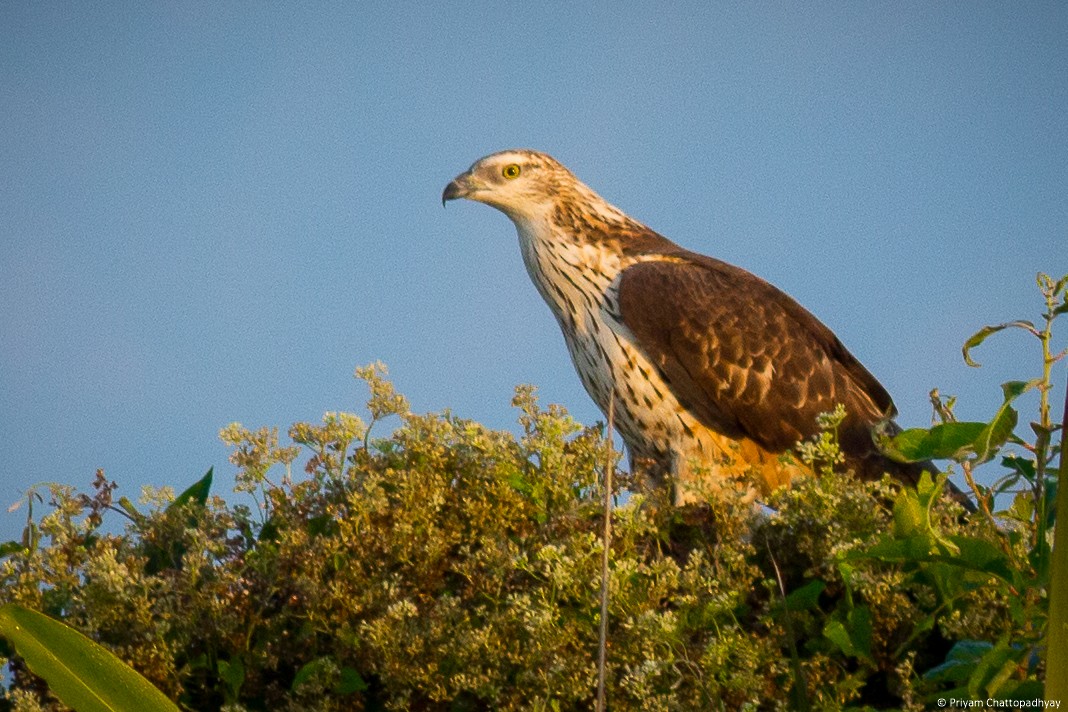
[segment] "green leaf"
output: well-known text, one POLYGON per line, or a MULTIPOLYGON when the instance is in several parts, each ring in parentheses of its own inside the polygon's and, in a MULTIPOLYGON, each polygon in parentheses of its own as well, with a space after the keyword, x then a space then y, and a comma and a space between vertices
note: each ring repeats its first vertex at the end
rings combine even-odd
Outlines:
POLYGON ((23 531, 22 544, 24 549, 31 551, 36 551, 40 538, 40 533, 39 529, 33 521, 29 521, 23 531))
POLYGON ((1046 520, 1043 524, 1046 529, 1052 529, 1056 521, 1057 504, 1057 495, 1062 482, 1058 479, 1047 478, 1045 489, 1045 498, 1046 502, 1045 506, 1046 516, 1046 520))
POLYGON ((852 640, 843 623, 837 620, 829 620, 824 628, 823 635, 840 649, 847 656, 855 657, 857 653, 852 640))
POLYGON ((1006 554, 993 543, 988 540, 965 536, 951 535, 947 537, 958 549, 957 561, 953 562, 976 571, 993 575, 998 577, 1017 586, 1021 585, 1020 572, 1006 554))
POLYGON ((119 506, 121 507, 132 520, 139 524, 144 523, 144 515, 141 514, 127 497, 123 496, 118 499, 119 506))
MULTIPOLYGON (((335 692, 342 695, 347 695, 366 690, 368 685, 359 673, 351 667, 340 668, 339 679, 333 686, 335 692)), ((290 688, 295 691, 329 666, 332 661, 327 657, 321 657, 314 660, 302 666, 295 676, 290 688)))
POLYGON ((967 688, 970 695, 976 699, 983 698, 995 695, 1013 672, 1019 665, 1021 657, 1026 656, 1026 650, 1021 646, 1010 645, 1007 639, 1001 639, 976 662, 968 678, 967 688))
POLYGON ((858 656, 871 660, 872 628, 871 611, 864 605, 851 610, 848 615, 849 633, 858 656))
POLYGON ((963 357, 966 364, 973 367, 981 366, 971 358, 970 353, 971 349, 981 344, 988 337, 993 334, 1008 328, 1022 328, 1036 334, 1036 328, 1032 322, 1025 320, 1019 320, 996 325, 989 325, 984 327, 970 337, 965 343, 962 348, 963 357))
POLYGON ((963 682, 968 679, 979 660, 994 647, 992 643, 986 641, 964 640, 954 644, 943 663, 929 670, 923 675, 924 679, 934 682, 963 682))
MULTIPOLYGON (((179 569, 186 550, 185 544, 180 539, 157 544, 146 541, 145 551, 147 560, 145 572, 153 575, 170 568, 179 569)), ((206 504, 213 477, 213 468, 210 468, 204 476, 185 490, 163 510, 165 515, 174 516, 182 511, 188 505, 200 511, 206 504)), ((198 519, 195 511, 188 510, 186 526, 193 528, 197 527, 198 519)))
POLYGON ((340 681, 335 687, 335 691, 339 694, 346 695, 364 691, 368 689, 368 684, 356 670, 350 667, 343 667, 340 672, 340 681))
POLYGON ((295 691, 321 671, 327 664, 329 658, 318 658, 303 665, 296 674, 291 684, 291 690, 295 691))
POLYGON ((818 606, 819 597, 826 587, 825 583, 819 579, 815 579, 788 594, 785 599, 786 610, 795 611, 814 609, 818 606))
POLYGON ((907 489, 903 489, 896 498, 893 508, 893 533, 896 538, 901 539, 917 535, 925 531, 927 522, 926 512, 921 504, 917 495, 907 489))
POLYGON ((1029 481, 1034 481, 1036 474, 1035 464, 1033 460, 1026 459, 1017 455, 1008 455, 1002 458, 1001 463, 1003 466, 1012 470, 1024 477, 1029 481))
POLYGON ((882 447, 888 456, 903 462, 921 462, 932 459, 960 459, 973 453, 978 463, 989 461, 1012 435, 1018 420, 1018 414, 1011 404, 1019 396, 1037 386, 1041 382, 1033 381, 1012 381, 1002 384, 1003 402, 990 423, 972 422, 951 422, 939 424, 929 429, 916 428, 903 431, 884 443, 882 447))
MULTIPOLYGON (((1024 703, 1042 698, 1044 694, 1044 685, 1042 681, 1036 680, 1027 680, 1023 681, 1009 680, 995 696, 995 699, 1002 700, 1010 700, 1020 703, 1024 703)), ((1017 709, 1024 708, 1025 704, 1019 704, 1014 707, 1007 707, 1010 709, 1017 709)))
POLYGON ((168 511, 180 508, 192 500, 202 506, 206 504, 207 498, 212 484, 213 476, 213 467, 211 467, 202 478, 182 492, 167 508, 168 511))
POLYGON ((24 546, 21 542, 13 541, 10 541, 0 544, 0 559, 10 555, 24 550, 24 546))
POLYGON ((905 430, 889 440, 885 447, 887 455, 904 462, 920 462, 932 459, 955 458, 966 452, 988 425, 980 422, 951 422, 937 425, 929 429, 915 428, 905 430))
POLYGON ((934 564, 943 564, 951 567, 958 583, 962 581, 961 574, 970 571, 999 578, 1014 586, 1021 585, 1020 572, 1013 567, 1009 559, 991 543, 970 537, 950 536, 938 539, 931 532, 900 539, 883 539, 865 550, 853 551, 845 557, 852 560, 873 559, 889 563, 934 564))
POLYGON ((1012 435, 1018 420, 1018 413, 1011 407, 1011 403, 1022 394, 1039 385, 1040 380, 1031 381, 1012 381, 1002 384, 1003 396, 1003 402, 995 416, 984 428, 977 437, 972 447, 980 463, 991 460, 996 452, 1012 435))
POLYGON ((1041 383, 1037 378, 1029 381, 1010 381, 1002 384, 1003 395, 1005 403, 1009 403, 1041 383))
POLYGON ((279 517, 275 514, 271 514, 263 524, 258 535, 257 540, 262 543, 273 542, 277 542, 280 536, 279 517))
POLYGON ((41 613, 13 604, 0 606, 0 633, 11 643, 33 672, 45 680, 54 694, 64 703, 78 712, 127 712, 178 711, 178 707, 142 676, 110 652, 72 628, 41 613))
POLYGON ((937 555, 932 553, 936 546, 936 539, 928 531, 908 537, 880 541, 863 551, 852 552, 848 557, 857 559, 872 558, 886 562, 925 562, 938 560, 937 555))
POLYGON ((985 463, 994 457, 999 449, 1012 435, 1018 420, 1018 413, 1006 403, 994 419, 985 427, 976 440, 973 447, 977 460, 977 464, 985 463))
POLYGON ((336 519, 331 514, 323 514, 309 519, 305 526, 306 530, 310 537, 314 538, 322 536, 335 534, 338 528, 336 519))
POLYGON ((836 619, 829 620, 823 629, 823 635, 834 644, 847 656, 871 660, 872 625, 870 611, 865 607, 858 607, 849 611, 845 623, 836 619))
POLYGON ((245 668, 242 661, 239 657, 235 657, 229 661, 221 660, 218 663, 219 677, 226 685, 232 700, 236 700, 239 694, 241 688, 244 683, 246 675, 245 668))
POLYGON ((520 472, 516 471, 509 474, 507 478, 507 481, 510 486, 518 492, 525 495, 532 495, 534 491, 533 486, 520 472))

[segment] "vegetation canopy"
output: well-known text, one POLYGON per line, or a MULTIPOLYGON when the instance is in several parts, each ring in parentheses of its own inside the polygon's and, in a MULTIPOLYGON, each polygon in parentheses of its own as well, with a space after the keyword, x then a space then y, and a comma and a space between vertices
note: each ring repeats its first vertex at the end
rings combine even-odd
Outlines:
MULTIPOLYGON (((615 460, 600 426, 582 427, 559 406, 541 406, 532 387, 517 388, 518 434, 493 430, 450 414, 413 414, 378 364, 356 370, 371 392, 364 416, 328 412, 320 423, 296 423, 284 442, 276 428, 227 425, 220 437, 232 447, 238 491, 250 494, 253 505, 231 504, 211 491, 212 471, 180 494, 147 488, 136 506, 99 470, 88 494, 60 485, 37 486, 25 494, 27 520, 22 540, 0 547, 0 604, 17 604, 64 622, 127 662, 183 710, 576 710, 592 708, 596 692, 601 579, 604 468, 615 460), (395 429, 376 436, 384 419, 395 429)), ((979 504, 975 515, 939 496, 947 474, 925 477, 915 489, 888 480, 863 483, 842 474, 836 432, 841 412, 821 417, 821 434, 798 451, 819 475, 779 490, 758 510, 742 495, 724 491, 678 509, 637 493, 626 473, 616 472, 609 562, 606 697, 611 710, 747 710, 930 709, 939 698, 1036 700, 1044 696, 1044 680, 1068 679, 1068 661, 1046 652, 1050 616, 1063 615, 1049 581, 1065 568, 1068 549, 1052 547, 1063 434, 1050 413, 1054 366, 1066 353, 1053 349, 1053 323, 1068 310, 1067 280, 1038 276, 1046 308, 1041 322, 1018 321, 984 328, 964 345, 968 360, 986 337, 1008 327, 1027 330, 1041 346, 1039 374, 1003 386, 1003 406, 985 423, 957 422, 951 400, 932 393, 936 421, 931 428, 905 431, 883 445, 901 460, 948 458, 979 504), (1026 391, 1038 392, 1038 412, 1021 427, 1014 403, 1026 391), (977 483, 973 471, 986 462, 1003 473, 990 488, 977 483)), ((10 671, 0 692, 0 710, 61 710, 78 703, 57 694, 17 650, 18 640, 0 627, 0 651, 10 671)))

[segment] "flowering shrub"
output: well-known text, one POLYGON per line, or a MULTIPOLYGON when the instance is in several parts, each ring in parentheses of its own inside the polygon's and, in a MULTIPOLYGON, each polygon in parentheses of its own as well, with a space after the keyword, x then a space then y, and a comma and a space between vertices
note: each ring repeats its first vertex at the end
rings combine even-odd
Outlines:
MULTIPOLYGON (((233 505, 210 493, 211 472, 180 495, 148 490, 137 508, 99 471, 88 495, 58 485, 26 495, 44 514, 30 512, 23 540, 0 549, 0 603, 15 602, 63 620, 108 647, 189 710, 591 710, 596 687, 602 539, 599 481, 612 456, 599 428, 583 428, 557 406, 541 407, 530 387, 516 390, 520 434, 496 431, 449 414, 413 415, 377 365, 357 372, 370 388, 369 423, 351 413, 327 413, 321 424, 297 423, 284 445, 276 429, 227 426, 220 435, 232 447, 238 490, 254 495, 256 506, 233 505), (375 437, 371 427, 388 418, 399 423, 388 437, 375 437)), ((822 473, 773 494, 759 511, 740 494, 721 493, 704 503, 676 509, 631 491, 631 483, 619 472, 610 560, 607 695, 611 710, 929 709, 931 700, 949 694, 1040 696, 1043 667, 1037 655, 1044 635, 1052 516, 1034 497, 1048 495, 1049 481, 1036 490, 1034 461, 1043 473, 1055 472, 1057 449, 1047 436, 1043 450, 1012 456, 1006 467, 1028 486, 998 517, 992 514, 995 491, 973 517, 940 495, 941 479, 926 479, 910 490, 890 481, 863 483, 835 472, 834 414, 828 415, 824 435, 807 448, 822 473)), ((65 709, 1 640, 10 670, 0 710, 65 709)))

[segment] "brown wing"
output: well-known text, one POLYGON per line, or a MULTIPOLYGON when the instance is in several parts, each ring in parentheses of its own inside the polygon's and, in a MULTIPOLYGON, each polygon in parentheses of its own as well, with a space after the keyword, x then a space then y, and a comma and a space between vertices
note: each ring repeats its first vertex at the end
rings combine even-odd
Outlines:
POLYGON ((665 261, 640 262, 624 270, 619 285, 619 310, 623 324, 631 330, 646 355, 656 364, 677 398, 708 426, 735 437, 743 434, 772 452, 783 452, 816 431, 816 416, 844 403, 849 416, 840 434, 844 450, 856 456, 873 451, 869 425, 895 411, 890 396, 875 378, 852 356, 829 329, 785 293, 744 270, 705 256, 680 251, 665 261))

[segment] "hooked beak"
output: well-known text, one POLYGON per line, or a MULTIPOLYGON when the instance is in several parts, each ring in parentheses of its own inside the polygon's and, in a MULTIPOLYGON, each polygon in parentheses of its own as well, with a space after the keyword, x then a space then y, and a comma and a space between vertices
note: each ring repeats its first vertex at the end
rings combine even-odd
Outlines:
POLYGON ((444 208, 447 201, 467 197, 476 188, 472 184, 472 177, 469 171, 458 176, 447 185, 442 194, 442 204, 444 208))

